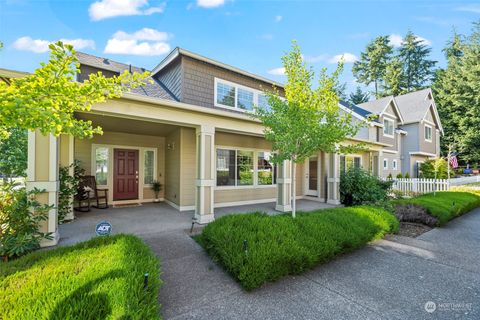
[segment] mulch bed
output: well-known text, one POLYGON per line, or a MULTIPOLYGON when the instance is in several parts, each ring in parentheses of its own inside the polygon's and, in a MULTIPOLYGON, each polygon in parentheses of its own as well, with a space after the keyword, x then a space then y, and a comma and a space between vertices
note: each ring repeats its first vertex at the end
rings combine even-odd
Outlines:
POLYGON ((422 224, 416 223, 406 222, 402 222, 401 221, 399 230, 397 234, 403 236, 414 238, 415 238, 426 232, 430 231, 432 228, 428 226, 422 224))

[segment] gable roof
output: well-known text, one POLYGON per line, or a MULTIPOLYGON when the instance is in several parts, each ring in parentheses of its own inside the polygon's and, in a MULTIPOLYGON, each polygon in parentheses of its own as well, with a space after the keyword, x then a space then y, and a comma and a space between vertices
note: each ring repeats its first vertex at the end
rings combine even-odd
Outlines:
POLYGON ((394 97, 399 107, 405 115, 405 124, 411 123, 420 122, 425 119, 429 111, 432 110, 439 129, 443 132, 443 129, 441 123, 433 97, 431 89, 429 88, 421 90, 394 97))
MULTIPOLYGON (((142 73, 148 70, 144 68, 138 67, 122 63, 106 58, 96 56, 81 52, 77 52, 76 54, 80 64, 104 70, 121 73, 127 70, 131 72, 135 72, 142 73)), ((171 100, 177 100, 171 92, 159 81, 150 76, 146 78, 145 85, 130 89, 132 93, 151 97, 171 100)))
POLYGON ((340 99, 339 104, 340 108, 345 111, 350 113, 357 118, 361 120, 367 121, 369 123, 373 125, 379 125, 378 120, 379 119, 368 119, 367 120, 368 116, 372 115, 372 112, 362 108, 357 105, 341 100, 340 99))
POLYGON ((400 124, 404 124, 404 118, 403 114, 397 104, 396 101, 395 97, 391 95, 391 96, 382 97, 382 98, 375 100, 374 100, 359 104, 360 107, 369 111, 373 114, 379 115, 379 116, 383 114, 391 103, 393 103, 393 105, 397 113, 400 120, 400 124))
POLYGON ((186 56, 191 58, 205 62, 209 64, 217 66, 239 74, 264 82, 271 84, 277 87, 283 88, 285 86, 283 84, 275 81, 238 68, 218 61, 195 53, 179 47, 177 47, 166 56, 151 72, 153 76, 167 66, 180 55, 186 56))

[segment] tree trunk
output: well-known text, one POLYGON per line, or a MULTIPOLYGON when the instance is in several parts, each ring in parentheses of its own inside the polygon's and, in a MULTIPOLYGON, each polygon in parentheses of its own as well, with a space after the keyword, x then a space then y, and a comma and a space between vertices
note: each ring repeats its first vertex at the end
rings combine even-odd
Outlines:
POLYGON ((292 204, 292 217, 295 218, 296 216, 296 181, 295 177, 296 173, 296 163, 292 161, 291 170, 291 183, 292 185, 291 190, 291 194, 292 200, 291 198, 292 204))

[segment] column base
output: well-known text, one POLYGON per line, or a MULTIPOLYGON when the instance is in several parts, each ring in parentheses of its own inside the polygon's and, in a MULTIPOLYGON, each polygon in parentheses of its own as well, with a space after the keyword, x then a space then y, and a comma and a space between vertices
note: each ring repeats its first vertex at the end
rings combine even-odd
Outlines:
POLYGON ((215 220, 214 214, 212 213, 213 214, 203 215, 195 214, 194 218, 197 223, 200 224, 207 224, 215 220))
POLYGON ((340 200, 338 200, 328 199, 327 202, 329 204, 335 205, 339 205, 341 204, 340 200))
POLYGON ((60 239, 59 231, 57 229, 57 231, 52 234, 51 233, 52 239, 50 240, 46 239, 42 239, 40 242, 40 247, 48 247, 57 245, 60 239))
POLYGON ((291 212, 292 210, 292 208, 290 204, 286 205, 278 205, 278 203, 275 207, 276 212, 277 211, 284 212, 291 212))

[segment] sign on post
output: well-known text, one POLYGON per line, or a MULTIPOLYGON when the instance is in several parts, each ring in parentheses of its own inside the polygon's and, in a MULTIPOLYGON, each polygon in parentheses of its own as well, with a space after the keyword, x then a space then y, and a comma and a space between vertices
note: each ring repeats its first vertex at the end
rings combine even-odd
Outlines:
POLYGON ((97 235, 100 236, 106 236, 110 235, 112 230, 112 226, 110 222, 106 221, 102 221, 96 225, 96 229, 95 230, 97 235))

